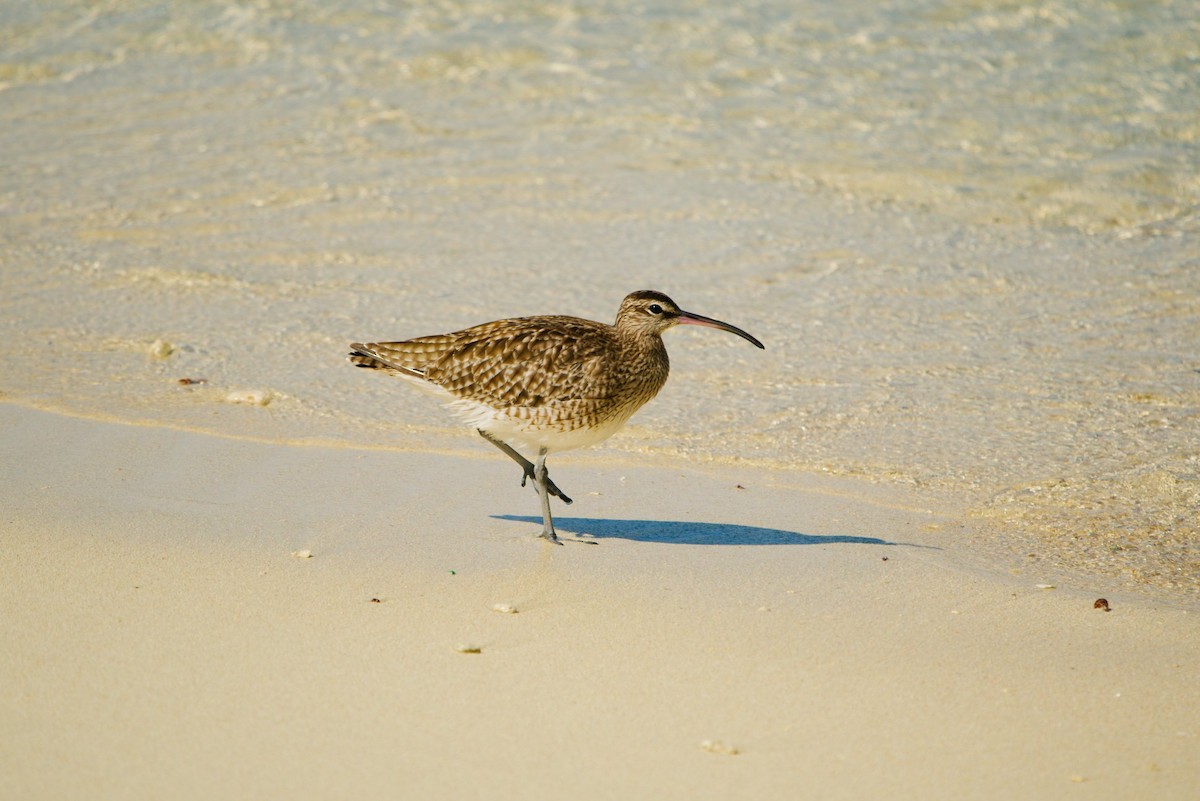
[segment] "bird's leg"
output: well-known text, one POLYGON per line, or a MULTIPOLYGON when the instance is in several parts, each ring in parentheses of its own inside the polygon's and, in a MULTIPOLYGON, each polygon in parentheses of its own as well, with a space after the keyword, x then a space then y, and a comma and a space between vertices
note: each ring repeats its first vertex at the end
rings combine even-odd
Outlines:
MULTIPOLYGON (((486 440, 491 443, 515 461, 522 467, 523 475, 521 483, 522 487, 526 486, 526 480, 534 479, 536 485, 535 465, 510 446, 481 429, 477 429, 478 433, 486 440)), ((546 474, 546 487, 550 495, 560 498, 565 504, 570 504, 574 501, 564 494, 546 474)))
POLYGON ((543 447, 539 453, 534 470, 534 486, 541 501, 544 524, 543 531, 540 536, 556 544, 561 544, 554 529, 549 500, 550 495, 548 473, 545 463, 547 452, 543 447))
POLYGON ((522 487, 526 486, 526 480, 535 478, 534 469, 534 464, 528 460, 510 446, 481 429, 477 429, 478 433, 486 440, 495 446, 519 464, 523 470, 523 475, 521 483, 522 487))

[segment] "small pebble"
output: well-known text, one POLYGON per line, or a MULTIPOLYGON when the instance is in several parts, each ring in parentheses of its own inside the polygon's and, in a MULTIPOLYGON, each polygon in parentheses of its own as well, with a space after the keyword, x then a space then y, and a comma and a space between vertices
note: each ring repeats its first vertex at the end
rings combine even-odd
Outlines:
POLYGON ((1094 608, 1102 610, 1108 612, 1112 610, 1107 599, 1103 598, 1098 598, 1094 603, 1094 608))
POLYGON ((306 549, 304 550, 293 551, 291 555, 296 558, 301 559, 308 559, 313 557, 313 553, 309 550, 306 549))
POLYGON ((228 403, 254 405, 265 407, 271 402, 272 396, 269 391, 260 389, 254 390, 235 390, 226 395, 225 399, 228 403))
POLYGON ((170 356, 174 351, 174 347, 168 342, 162 339, 158 339, 149 345, 148 350, 149 354, 155 358, 164 359, 170 356))
POLYGON ((482 650, 480 646, 465 644, 459 644, 455 646, 455 650, 460 653, 467 654, 480 654, 482 650))
POLYGON ((711 753, 729 755, 737 755, 740 753, 739 749, 733 746, 729 745, 717 740, 705 740, 700 743, 701 748, 711 753))
POLYGON ((1043 590, 1051 590, 1057 588, 1052 584, 1037 584, 1036 587, 1043 590))
POLYGON ((518 610, 510 604, 504 603, 498 603, 493 605, 492 610, 500 613, 515 614, 518 610))

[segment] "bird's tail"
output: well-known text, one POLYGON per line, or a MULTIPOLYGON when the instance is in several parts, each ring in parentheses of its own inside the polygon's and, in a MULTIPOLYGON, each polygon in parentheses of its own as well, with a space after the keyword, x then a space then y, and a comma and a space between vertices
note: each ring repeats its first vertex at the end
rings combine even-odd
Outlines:
POLYGON ((388 359, 385 353, 381 353, 376 344, 353 343, 348 359, 353 365, 363 368, 382 370, 395 374, 399 374, 416 378, 423 378, 423 371, 409 367, 388 359))

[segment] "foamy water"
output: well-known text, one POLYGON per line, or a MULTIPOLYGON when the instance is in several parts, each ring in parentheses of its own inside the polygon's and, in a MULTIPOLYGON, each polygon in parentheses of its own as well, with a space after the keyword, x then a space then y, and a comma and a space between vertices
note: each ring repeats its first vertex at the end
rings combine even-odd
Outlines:
POLYGON ((574 3, 300 4, 11 3, 0 4, 0 204, 0 390, 7 399, 87 415, 291 441, 471 451, 481 447, 429 398, 344 364, 347 342, 435 333, 505 316, 565 312, 609 321, 626 291, 660 288, 689 309, 741 325, 767 343, 765 354, 717 331, 670 332, 674 375, 662 395, 598 452, 673 455, 857 475, 959 500, 972 526, 1065 565, 1092 566, 1156 583, 1200 588, 1200 215, 1200 8, 1194 3, 843 2, 835 4, 574 3))

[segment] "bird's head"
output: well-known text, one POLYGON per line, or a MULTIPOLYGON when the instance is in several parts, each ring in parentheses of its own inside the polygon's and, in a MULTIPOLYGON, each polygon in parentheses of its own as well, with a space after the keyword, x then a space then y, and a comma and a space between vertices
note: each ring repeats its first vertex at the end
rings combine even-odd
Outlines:
POLYGON ((760 349, 764 348, 763 344, 750 334, 730 324, 683 310, 665 294, 648 289, 629 294, 623 301, 617 313, 616 326, 619 330, 639 335, 660 335, 664 331, 676 325, 689 324, 715 328, 733 333, 745 339, 760 349))

